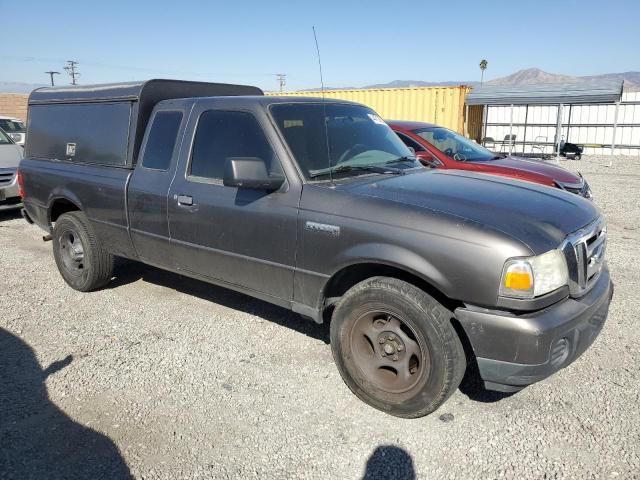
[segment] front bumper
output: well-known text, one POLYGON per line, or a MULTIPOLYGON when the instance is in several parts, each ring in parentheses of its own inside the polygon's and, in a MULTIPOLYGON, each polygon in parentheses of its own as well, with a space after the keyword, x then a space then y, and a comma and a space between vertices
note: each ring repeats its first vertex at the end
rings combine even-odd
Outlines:
POLYGON ((542 310, 521 315, 478 308, 457 308, 455 314, 465 331, 473 348, 480 374, 487 389, 508 392, 514 392, 543 379, 572 363, 592 344, 604 325, 613 293, 613 287, 608 270, 605 265, 596 284, 586 295, 578 299, 568 298, 542 310))

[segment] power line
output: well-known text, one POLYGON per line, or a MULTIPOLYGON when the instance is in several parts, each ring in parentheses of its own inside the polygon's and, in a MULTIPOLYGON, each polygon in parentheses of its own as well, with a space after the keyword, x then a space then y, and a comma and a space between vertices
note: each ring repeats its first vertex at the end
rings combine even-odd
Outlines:
POLYGON ((50 80, 51 86, 54 86, 54 75, 56 74, 60 74, 60 72, 54 71, 46 71, 48 72, 43 72, 45 73, 49 75, 50 75, 50 80))
POLYGON ((279 74, 275 74, 278 82, 279 84, 279 88, 280 92, 282 92, 284 87, 286 84, 286 74, 282 73, 277 73, 279 74))
POLYGON ((77 85, 76 78, 77 77, 81 75, 76 71, 76 67, 79 63, 79 62, 71 60, 67 60, 67 66, 64 67, 64 70, 70 75, 72 80, 71 83, 73 85, 77 85))

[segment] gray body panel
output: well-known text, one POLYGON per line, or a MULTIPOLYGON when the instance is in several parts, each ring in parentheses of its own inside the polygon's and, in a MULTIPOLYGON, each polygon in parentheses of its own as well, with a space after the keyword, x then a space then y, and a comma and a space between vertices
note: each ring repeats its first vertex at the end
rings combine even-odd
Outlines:
MULTIPOLYGON (((27 194, 25 206, 28 216, 45 229, 51 229, 51 205, 60 197, 73 202, 86 213, 107 249, 113 253, 241 291, 320 320, 327 300, 325 289, 332 278, 354 265, 383 265, 405 271, 419 278, 459 305, 499 308, 498 287, 506 258, 536 255, 560 246, 567 235, 594 221, 600 215, 594 204, 575 195, 539 185, 473 173, 418 169, 403 175, 367 174, 334 182, 306 182, 268 112, 271 103, 316 102, 320 100, 240 96, 178 99, 159 102, 154 110, 177 109, 184 114, 171 164, 168 171, 152 171, 138 164, 134 169, 80 165, 65 161, 26 159, 21 166, 27 194), (223 186, 222 182, 188 177, 194 132, 201 112, 218 109, 251 113, 258 122, 281 165, 287 181, 278 191, 270 192, 223 186)), ((567 302, 567 289, 558 291, 549 302, 567 302)), ((511 346, 495 344, 496 359, 511 346)))
POLYGON ((23 148, 13 143, 0 145, 0 210, 15 208, 15 203, 6 203, 7 200, 13 200, 19 197, 16 172, 23 155, 23 148))

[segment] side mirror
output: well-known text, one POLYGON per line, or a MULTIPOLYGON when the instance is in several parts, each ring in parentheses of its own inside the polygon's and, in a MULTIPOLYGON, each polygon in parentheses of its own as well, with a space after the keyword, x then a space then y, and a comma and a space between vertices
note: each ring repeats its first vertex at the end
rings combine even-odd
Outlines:
POLYGON ((411 152, 414 156, 416 153, 416 151, 414 147, 408 146, 407 147, 411 152))
POLYGON ((442 165, 442 163, 428 152, 426 151, 421 151, 416 153, 416 158, 424 165, 432 168, 436 168, 442 165))
POLYGON ((270 176, 267 171, 265 163, 262 159, 255 157, 238 157, 226 159, 223 177, 223 182, 224 186, 252 189, 272 191, 278 190, 283 184, 285 180, 283 176, 270 176))

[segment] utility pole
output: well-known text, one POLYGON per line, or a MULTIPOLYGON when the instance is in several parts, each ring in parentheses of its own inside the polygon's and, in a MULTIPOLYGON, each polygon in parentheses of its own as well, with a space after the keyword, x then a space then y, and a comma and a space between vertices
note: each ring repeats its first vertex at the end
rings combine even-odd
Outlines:
POLYGON ((50 75, 50 80, 51 86, 54 86, 54 75, 56 74, 60 74, 60 72, 54 71, 46 71, 48 72, 43 72, 45 73, 49 75, 50 75))
POLYGON ((283 90, 283 88, 286 84, 286 74, 281 73, 277 73, 279 74, 276 74, 277 80, 279 83, 279 91, 282 92, 283 90))
POLYGON ((77 77, 81 75, 76 71, 77 66, 79 62, 71 60, 67 60, 67 66, 64 67, 64 70, 70 75, 72 80, 71 83, 73 85, 77 85, 76 78, 77 77))

